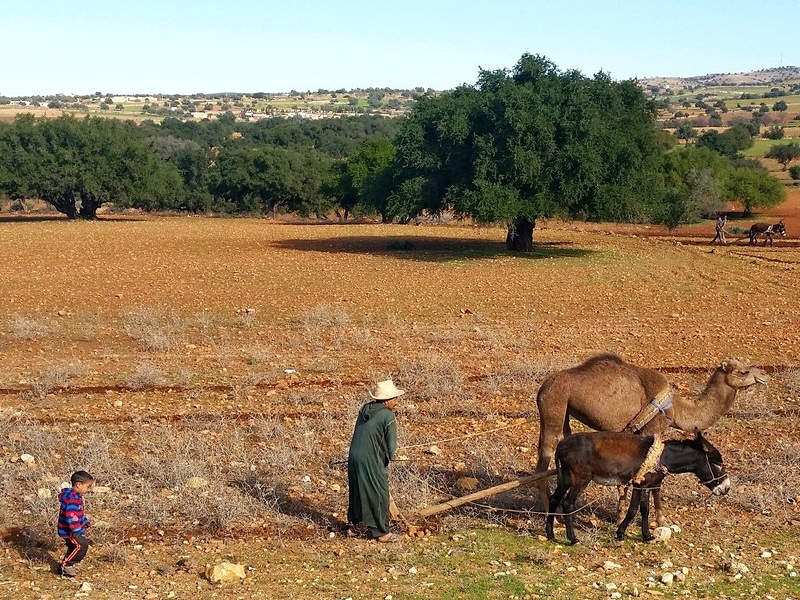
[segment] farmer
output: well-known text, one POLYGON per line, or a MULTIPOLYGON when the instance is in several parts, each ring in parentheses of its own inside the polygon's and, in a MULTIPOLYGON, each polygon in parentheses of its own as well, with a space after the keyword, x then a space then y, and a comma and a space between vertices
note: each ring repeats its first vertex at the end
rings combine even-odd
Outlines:
POLYGON ((357 536, 359 526, 367 527, 371 537, 379 542, 385 543, 398 541, 397 536, 389 531, 389 509, 388 466, 397 449, 397 428, 394 410, 397 404, 397 398, 406 392, 397 388, 391 379, 378 382, 374 392, 369 392, 372 401, 363 405, 359 412, 351 442, 348 459, 348 481, 349 493, 348 520, 350 527, 347 532, 349 536, 357 536))
POLYGON ((715 236, 712 241, 712 246, 718 239, 722 245, 726 245, 725 233, 725 227, 727 223, 727 215, 723 214, 724 215, 719 215, 716 221, 716 227, 715 225, 716 232, 715 236))

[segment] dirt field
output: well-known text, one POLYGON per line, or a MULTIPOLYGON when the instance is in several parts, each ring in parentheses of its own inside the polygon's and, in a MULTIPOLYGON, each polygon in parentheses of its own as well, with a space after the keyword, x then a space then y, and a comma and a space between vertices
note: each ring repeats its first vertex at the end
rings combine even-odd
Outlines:
POLYGON ((0 219, 0 566, 0 598, 68 598, 85 592, 90 598, 596 598, 634 596, 800 598, 797 421, 800 411, 800 193, 793 191, 788 202, 760 220, 785 219, 789 236, 764 249, 742 243, 712 248, 713 223, 670 232, 657 228, 540 222, 533 256, 507 255, 502 229, 460 226, 298 225, 259 220, 180 217, 119 218, 81 224, 45 217, 0 219), (392 488, 398 504, 406 514, 464 492, 455 484, 461 476, 475 477, 479 489, 532 473, 538 432, 535 395, 541 380, 554 371, 606 350, 665 372, 681 394, 694 396, 720 359, 734 355, 769 371, 771 384, 740 394, 732 412, 707 432, 724 456, 735 487, 729 496, 714 499, 689 475, 668 478, 664 493, 668 516, 680 528, 668 543, 642 544, 637 520, 622 545, 613 544, 613 489, 590 487, 579 522, 582 545, 568 548, 544 541, 541 510, 532 492, 519 489, 420 523, 399 544, 385 545, 340 536, 347 502, 345 456, 356 412, 373 381, 390 377, 409 391, 398 412, 403 460, 392 466, 392 488), (59 485, 78 467, 92 471, 99 480, 86 502, 95 542, 77 580, 62 580, 52 574, 62 550, 53 531, 59 485), (216 587, 200 576, 205 567, 225 559, 248 567, 245 581, 216 587))

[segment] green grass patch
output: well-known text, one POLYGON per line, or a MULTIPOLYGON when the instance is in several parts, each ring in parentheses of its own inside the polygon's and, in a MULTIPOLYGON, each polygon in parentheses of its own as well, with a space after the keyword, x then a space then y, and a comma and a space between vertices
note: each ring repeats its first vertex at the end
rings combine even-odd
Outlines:
POLYGON ((752 147, 743 151, 742 154, 747 157, 763 157, 774 144, 788 143, 783 140, 755 139, 752 147))

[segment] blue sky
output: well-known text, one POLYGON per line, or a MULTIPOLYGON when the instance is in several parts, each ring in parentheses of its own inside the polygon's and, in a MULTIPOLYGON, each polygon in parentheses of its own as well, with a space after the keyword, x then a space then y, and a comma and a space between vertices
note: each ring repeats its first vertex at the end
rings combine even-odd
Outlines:
POLYGON ((475 84, 479 71, 512 68, 523 53, 543 55, 562 70, 577 69, 589 77, 602 69, 616 80, 657 76, 684 76, 744 71, 788 65, 800 65, 800 44, 787 26, 797 15, 797 0, 775 0, 762 4, 739 0, 718 1, 574 0, 567 2, 528 0, 406 0, 402 2, 309 0, 188 2, 183 0, 120 2, 109 0, 34 0, 3 3, 0 15, 4 40, 0 54, 0 95, 11 96, 56 94, 125 94, 310 91, 377 87, 450 89, 464 83, 475 84))

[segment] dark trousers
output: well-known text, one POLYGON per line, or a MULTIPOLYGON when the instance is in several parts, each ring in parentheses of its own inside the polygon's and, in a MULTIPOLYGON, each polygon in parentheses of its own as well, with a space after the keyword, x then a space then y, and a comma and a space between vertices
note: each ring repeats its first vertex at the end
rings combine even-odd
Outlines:
POLYGON ((62 566, 71 566, 80 562, 85 557, 89 547, 89 540, 81 534, 74 534, 67 538, 63 538, 67 548, 66 553, 62 562, 62 566))

